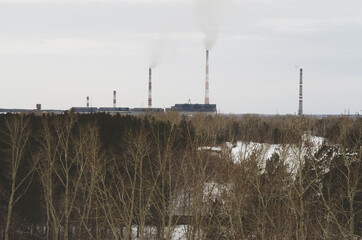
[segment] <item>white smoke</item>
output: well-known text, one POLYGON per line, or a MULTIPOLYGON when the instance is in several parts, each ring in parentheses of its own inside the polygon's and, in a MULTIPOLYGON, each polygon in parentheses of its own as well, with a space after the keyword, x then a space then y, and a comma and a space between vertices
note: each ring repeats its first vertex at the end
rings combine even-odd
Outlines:
POLYGON ((165 57, 166 58, 170 57, 172 52, 175 50, 176 46, 173 40, 168 36, 164 34, 154 34, 148 44, 147 49, 149 60, 149 66, 150 68, 154 68, 158 66, 162 61, 165 57))
POLYGON ((194 0, 194 8, 195 18, 197 23, 200 27, 204 35, 204 40, 205 48, 208 50, 212 48, 218 38, 219 32, 219 27, 221 18, 222 10, 224 6, 223 4, 227 0, 194 0))
POLYGON ((160 37, 161 36, 156 36, 150 43, 149 47, 148 45, 149 59, 149 67, 151 68, 155 68, 159 63, 163 57, 165 49, 164 51, 165 40, 160 37))

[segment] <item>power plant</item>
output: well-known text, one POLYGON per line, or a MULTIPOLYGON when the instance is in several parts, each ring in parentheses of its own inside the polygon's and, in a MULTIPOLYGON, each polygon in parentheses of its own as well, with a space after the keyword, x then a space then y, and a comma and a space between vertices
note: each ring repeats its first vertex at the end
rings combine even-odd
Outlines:
MULTIPOLYGON (((161 114, 167 111, 173 111, 178 112, 182 114, 188 115, 192 115, 196 113, 203 113, 216 115, 217 111, 216 104, 210 104, 209 95, 209 50, 206 50, 206 65, 205 88, 205 100, 204 104, 191 104, 191 102, 183 104, 175 104, 175 105, 165 109, 161 108, 152 108, 152 69, 150 66, 148 73, 148 108, 137 108, 121 107, 117 107, 116 90, 113 91, 113 107, 96 107, 90 106, 90 98, 88 95, 86 98, 86 107, 73 107, 69 110, 76 113, 88 114, 93 113, 97 113, 101 112, 113 114, 161 114)), ((36 109, 0 109, 0 113, 48 113, 61 114, 67 112, 63 110, 42 110, 40 104, 37 104, 36 109)))
MULTIPOLYGON (((83 114, 101 113, 118 114, 128 114, 132 115, 149 114, 162 114, 169 111, 178 112, 185 115, 192 115, 196 113, 201 113, 213 115, 217 114, 217 104, 210 104, 209 93, 209 50, 206 50, 206 65, 205 88, 205 104, 192 104, 190 99, 188 103, 176 104, 168 108, 152 108, 152 69, 149 67, 148 86, 148 108, 142 108, 117 107, 116 89, 113 92, 113 107, 95 107, 91 106, 89 96, 86 97, 86 103, 85 107, 73 107, 68 110, 46 109, 42 109, 41 103, 36 104, 36 109, 8 109, 0 108, 0 114, 9 113, 30 113, 39 114, 43 113, 56 114, 63 114, 68 111, 83 114)), ((298 115, 300 116, 304 115, 303 112, 303 70, 301 67, 299 73, 299 102, 298 115)), ((326 117, 331 116, 330 114, 318 115, 320 117, 326 117)))
POLYGON ((205 83, 205 97, 204 104, 191 104, 191 102, 183 104, 176 104, 170 108, 166 109, 168 111, 176 111, 186 115, 191 115, 197 113, 217 114, 216 113, 217 111, 216 104, 210 104, 209 91, 209 50, 206 50, 206 62, 205 83))
MULTIPOLYGON (((140 108, 118 107, 117 106, 116 90, 113 91, 113 107, 96 107, 90 106, 90 98, 88 95, 86 98, 86 107, 73 107, 69 110, 78 113, 88 114, 91 113, 97 113, 101 112, 113 114, 161 114, 167 111, 173 111, 178 112, 182 114, 188 115, 192 115, 196 113, 203 113, 215 115, 217 112, 217 108, 216 104, 210 104, 209 91, 209 50, 206 50, 206 60, 205 83, 205 95, 204 104, 191 104, 191 100, 187 103, 175 104, 175 105, 165 109, 163 108, 152 108, 152 69, 150 66, 148 73, 148 108, 140 108)), ((35 109, 0 109, 0 113, 48 113, 61 114, 67 111, 62 110, 41 110, 41 104, 37 104, 35 109)), ((300 68, 299 91, 299 103, 298 114, 299 116, 303 115, 303 70, 304 69, 300 68)))

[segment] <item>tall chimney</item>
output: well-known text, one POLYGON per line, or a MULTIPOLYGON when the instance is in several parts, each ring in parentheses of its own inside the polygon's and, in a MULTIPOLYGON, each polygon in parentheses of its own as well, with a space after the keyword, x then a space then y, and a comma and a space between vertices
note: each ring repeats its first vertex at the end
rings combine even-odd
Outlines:
POLYGON ((149 69, 149 82, 148 97, 148 107, 151 108, 152 108, 152 71, 150 67, 149 69))
POLYGON ((209 104, 209 62, 208 64, 209 60, 209 50, 206 50, 206 70, 205 87, 205 104, 209 104))
POLYGON ((89 107, 89 96, 87 96, 86 100, 87 98, 87 102, 86 105, 88 109, 89 107))
POLYGON ((300 71, 300 75, 299 92, 299 106, 298 115, 303 115, 303 90, 302 92, 303 88, 303 70, 301 67, 300 71))
POLYGON ((113 107, 116 108, 116 91, 113 91, 113 107))

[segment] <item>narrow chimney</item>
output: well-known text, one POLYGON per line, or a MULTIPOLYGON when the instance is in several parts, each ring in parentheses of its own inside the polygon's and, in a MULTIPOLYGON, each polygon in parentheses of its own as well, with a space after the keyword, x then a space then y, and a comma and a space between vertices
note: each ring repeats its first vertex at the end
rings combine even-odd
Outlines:
POLYGON ((303 70, 301 67, 300 71, 300 75, 299 92, 299 106, 298 115, 303 115, 303 70))
POLYGON ((113 91, 113 107, 116 108, 116 91, 113 91))
POLYGON ((89 96, 87 96, 86 100, 87 98, 87 102, 86 105, 88 109, 89 107, 89 96))
POLYGON ((209 60, 209 50, 206 50, 206 70, 205 87, 205 104, 209 104, 209 62, 208 64, 209 60))
POLYGON ((151 108, 152 108, 152 71, 150 67, 149 69, 149 82, 148 97, 148 107, 151 108))

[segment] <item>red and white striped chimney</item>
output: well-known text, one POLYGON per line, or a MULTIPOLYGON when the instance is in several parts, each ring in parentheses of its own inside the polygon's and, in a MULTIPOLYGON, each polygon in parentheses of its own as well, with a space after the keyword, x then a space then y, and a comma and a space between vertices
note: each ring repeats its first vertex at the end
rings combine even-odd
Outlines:
POLYGON ((304 69, 300 68, 300 75, 299 92, 299 104, 298 115, 303 115, 303 70, 304 69))
POLYGON ((87 96, 86 100, 87 98, 87 102, 86 105, 88 109, 89 107, 89 96, 87 96))
POLYGON ((150 67, 149 69, 149 82, 148 97, 148 107, 151 108, 152 108, 152 71, 150 67))
POLYGON ((205 104, 209 104, 209 62, 208 64, 209 60, 209 50, 206 50, 206 70, 205 87, 205 104))
POLYGON ((116 108, 116 91, 113 91, 113 107, 116 108))

